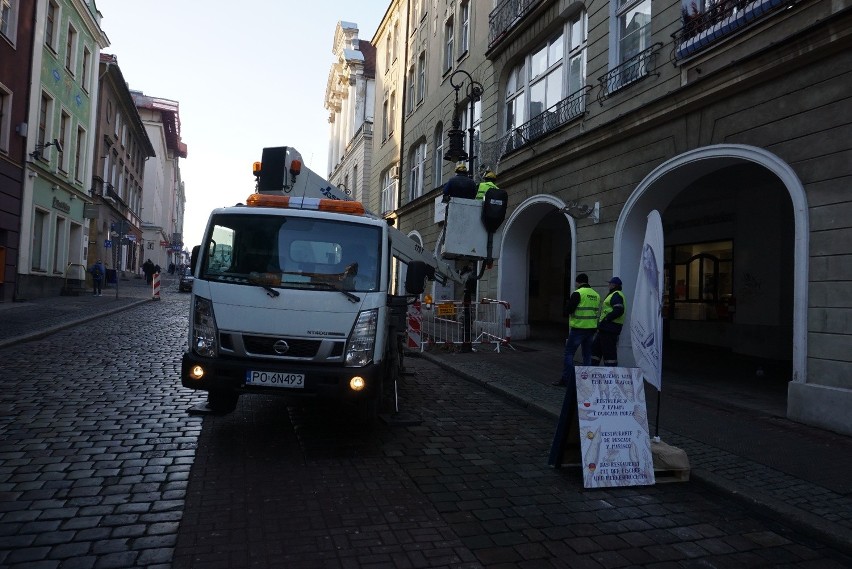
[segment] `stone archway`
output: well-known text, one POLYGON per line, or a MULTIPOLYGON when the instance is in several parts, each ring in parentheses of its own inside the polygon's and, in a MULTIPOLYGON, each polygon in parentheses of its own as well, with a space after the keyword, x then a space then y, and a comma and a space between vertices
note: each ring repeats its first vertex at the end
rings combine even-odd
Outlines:
MULTIPOLYGON (((808 260, 809 225, 806 198, 803 186, 790 166, 775 155, 760 148, 742 145, 714 145, 689 151, 663 163, 646 176, 627 200, 617 223, 614 237, 613 262, 614 274, 630 275, 636 273, 644 235, 647 213, 654 209, 662 212, 678 193, 695 181, 723 168, 744 164, 752 164, 763 168, 775 176, 786 189, 792 203, 794 242, 793 304, 792 379, 796 382, 806 382, 807 334, 808 260)), ((621 336, 619 360, 626 365, 634 365, 629 337, 621 336)), ((630 296, 635 286, 635 279, 625 279, 625 292, 630 296)))
MULTIPOLYGON (((511 327, 512 339, 525 339, 530 336, 529 275, 528 263, 530 254, 529 247, 532 234, 546 216, 560 211, 566 204, 561 200, 551 195, 544 194, 531 197, 519 204, 506 221, 504 226, 498 270, 499 298, 510 303, 512 316, 511 327)), ((570 257, 573 261, 576 255, 576 227, 573 218, 563 213, 566 223, 566 233, 556 237, 570 241, 570 257)))

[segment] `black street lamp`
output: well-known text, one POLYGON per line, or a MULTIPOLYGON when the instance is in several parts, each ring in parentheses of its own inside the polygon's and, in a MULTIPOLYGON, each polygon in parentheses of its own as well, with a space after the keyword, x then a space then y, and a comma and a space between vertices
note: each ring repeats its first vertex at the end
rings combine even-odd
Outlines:
POLYGON ((475 158, 474 151, 474 119, 475 103, 479 101, 483 93, 483 86, 473 79, 469 73, 463 70, 457 70, 450 76, 450 83, 455 92, 455 102, 452 128, 447 132, 448 140, 448 149, 445 153, 444 159, 453 162, 468 161, 468 176, 473 177, 473 166, 475 158), (459 115, 459 92, 464 84, 464 80, 459 84, 454 83, 454 79, 458 74, 462 74, 468 78, 468 84, 466 92, 469 106, 468 121, 468 151, 464 151, 464 132, 461 128, 461 121, 459 115))
MULTIPOLYGON (((448 149, 445 153, 444 159, 453 162, 468 161, 468 177, 473 177, 475 155, 474 154, 474 121, 475 103, 480 100, 483 93, 483 88, 481 84, 474 80, 470 74, 463 70, 457 70, 450 76, 450 83, 455 92, 455 102, 452 127, 448 132, 448 149), (469 106, 468 121, 468 152, 464 151, 464 132, 461 128, 461 121, 459 115, 459 92, 464 84, 464 80, 459 84, 454 83, 454 79, 459 73, 467 77, 468 83, 466 92, 469 106)), ((471 330, 472 326, 471 315, 471 308, 472 296, 476 286, 476 282, 481 276, 482 272, 477 276, 476 271, 472 268, 465 282, 463 300, 463 310, 464 318, 462 344, 459 352, 467 353, 472 351, 471 330)))

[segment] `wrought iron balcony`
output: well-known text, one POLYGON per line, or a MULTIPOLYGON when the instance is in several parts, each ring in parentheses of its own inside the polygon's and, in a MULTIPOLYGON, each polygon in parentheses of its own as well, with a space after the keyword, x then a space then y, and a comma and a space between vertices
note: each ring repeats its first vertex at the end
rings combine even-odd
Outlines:
POLYGON ((600 88, 598 99, 602 106, 604 100, 617 91, 640 80, 648 75, 653 74, 656 68, 656 55, 661 48, 663 44, 658 42, 645 49, 599 78, 600 88))
POLYGON ((684 26, 672 35, 675 45, 674 58, 680 60, 699 52, 723 38, 731 35, 783 8, 795 3, 800 0, 708 0, 706 10, 689 12, 685 8, 682 13, 684 26))
POLYGON ((578 90, 530 120, 517 127, 513 128, 498 140, 499 149, 497 159, 509 153, 545 136, 549 133, 585 114, 588 94, 593 87, 587 86, 578 90))
POLYGON ((492 48, 502 41, 506 36, 534 7, 542 2, 542 0, 503 0, 489 15, 489 41, 488 48, 492 48))

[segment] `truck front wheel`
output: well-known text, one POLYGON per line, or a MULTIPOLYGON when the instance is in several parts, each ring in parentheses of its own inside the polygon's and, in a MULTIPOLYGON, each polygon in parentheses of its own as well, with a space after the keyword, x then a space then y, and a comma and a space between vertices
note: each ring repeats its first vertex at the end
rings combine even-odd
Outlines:
POLYGON ((208 392, 207 407, 215 413, 227 414, 235 410, 238 401, 239 395, 237 392, 229 390, 212 390, 208 392))

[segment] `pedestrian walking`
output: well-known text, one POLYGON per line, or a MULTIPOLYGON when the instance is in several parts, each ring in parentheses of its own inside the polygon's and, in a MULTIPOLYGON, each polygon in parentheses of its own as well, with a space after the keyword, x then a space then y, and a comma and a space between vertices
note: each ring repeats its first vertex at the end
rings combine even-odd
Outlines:
POLYGON ((479 183, 476 195, 476 199, 483 200, 485 199, 485 195, 487 191, 493 188, 498 188, 496 181, 496 173, 489 169, 485 171, 482 177, 482 181, 479 183))
POLYGON ((564 358, 562 375, 560 379, 551 384, 555 386, 565 386, 573 390, 576 386, 574 367, 574 357, 578 348, 582 347, 583 365, 588 366, 592 364, 592 345, 597 326, 600 303, 600 295, 588 285, 588 275, 581 273, 576 276, 575 284, 577 288, 571 295, 568 301, 567 311, 569 315, 569 334, 565 344, 564 358))
POLYGON ((155 266, 153 262, 149 258, 143 264, 142 268, 144 273, 147 284, 151 284, 155 266))
POLYGON ((594 343, 593 344, 592 365, 608 367, 618 367, 617 344, 624 322, 626 310, 626 302, 622 290, 622 280, 618 277, 614 277, 609 280, 609 293, 603 302, 594 343))
POLYGON ((89 268, 89 272, 92 276, 93 288, 93 296, 102 296, 102 282, 105 275, 105 268, 100 258, 98 260, 89 268))
POLYGON ((444 185, 443 192, 443 203, 449 202, 450 198, 455 197, 467 199, 476 199, 478 187, 476 183, 470 176, 466 164, 459 162, 455 169, 455 175, 444 185))

